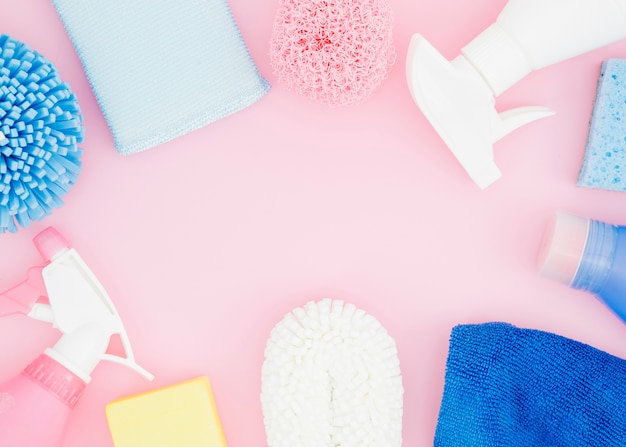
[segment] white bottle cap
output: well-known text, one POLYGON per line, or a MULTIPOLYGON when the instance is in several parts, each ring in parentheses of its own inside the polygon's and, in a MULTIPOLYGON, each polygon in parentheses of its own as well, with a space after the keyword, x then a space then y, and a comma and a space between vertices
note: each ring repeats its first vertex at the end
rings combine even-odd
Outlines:
POLYGON ((584 253, 589 227, 589 219, 558 211, 555 218, 545 233, 540 249, 538 260, 541 275, 561 282, 570 285, 576 276, 584 253))
POLYGON ((531 72, 532 68, 528 59, 520 47, 498 23, 494 23, 480 34, 460 51, 482 76, 493 92, 496 97, 531 72))
POLYGON ((64 334, 53 347, 44 351, 47 355, 60 363, 87 383, 91 380, 90 375, 97 365, 108 348, 109 340, 109 334, 100 326, 96 324, 87 324, 77 329, 70 333, 64 334))

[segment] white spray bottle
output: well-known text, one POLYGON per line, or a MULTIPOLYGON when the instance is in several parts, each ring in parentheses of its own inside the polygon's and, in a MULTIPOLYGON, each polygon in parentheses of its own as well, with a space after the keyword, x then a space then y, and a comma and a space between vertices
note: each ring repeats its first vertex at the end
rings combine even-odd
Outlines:
POLYGON ((482 189, 502 176, 493 159, 493 143, 522 125, 553 114, 552 110, 542 107, 523 107, 497 113, 494 98, 531 72, 619 40, 626 37, 626 0, 509 0, 495 22, 463 48, 460 55, 448 62, 422 35, 415 34, 410 43, 406 62, 407 80, 413 99, 470 176, 482 189))
POLYGON ((45 267, 34 267, 28 271, 28 279, 12 289, 0 294, 0 317, 17 313, 21 313, 40 320, 52 322, 63 334, 57 343, 38 357, 19 375, 0 386, 0 445, 4 447, 57 447, 62 437, 67 417, 91 379, 90 374, 102 359, 128 366, 150 380, 154 377, 136 363, 122 322, 106 291, 75 250, 71 248, 54 228, 47 228, 33 239, 41 255, 50 262, 45 267), (112 335, 119 335, 126 352, 126 357, 120 357, 106 353, 112 335))

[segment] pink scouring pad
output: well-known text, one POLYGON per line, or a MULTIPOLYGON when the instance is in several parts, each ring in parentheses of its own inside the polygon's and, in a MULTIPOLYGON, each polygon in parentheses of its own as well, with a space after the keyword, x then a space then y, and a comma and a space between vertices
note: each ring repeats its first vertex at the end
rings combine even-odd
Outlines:
POLYGON ((392 11, 386 0, 281 0, 275 17, 270 44, 270 58, 273 69, 280 82, 299 94, 332 106, 354 104, 370 96, 388 75, 396 57, 392 39, 392 11))

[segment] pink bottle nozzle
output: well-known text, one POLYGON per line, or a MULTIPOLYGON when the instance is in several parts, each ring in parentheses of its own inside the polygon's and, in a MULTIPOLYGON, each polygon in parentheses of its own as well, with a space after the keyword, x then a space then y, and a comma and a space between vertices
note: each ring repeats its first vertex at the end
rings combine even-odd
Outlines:
POLYGON ((538 262, 541 275, 561 282, 570 285, 577 274, 587 240, 589 224, 589 219, 572 215, 562 212, 558 212, 555 218, 544 234, 538 258, 538 262))
POLYGON ((54 227, 48 227, 37 235, 33 240, 35 246, 44 259, 51 260, 59 253, 70 247, 68 243, 54 227))

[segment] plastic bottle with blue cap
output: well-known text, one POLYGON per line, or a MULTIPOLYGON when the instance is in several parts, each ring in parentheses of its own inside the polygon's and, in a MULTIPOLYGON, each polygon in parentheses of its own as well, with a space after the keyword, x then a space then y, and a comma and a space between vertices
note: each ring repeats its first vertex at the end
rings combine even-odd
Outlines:
POLYGON ((495 21, 461 50, 461 54, 449 62, 421 34, 415 34, 410 41, 406 63, 407 82, 413 98, 426 117, 479 188, 485 188, 502 176, 494 160, 493 144, 512 131, 526 124, 554 113, 550 108, 536 106, 524 107, 498 112, 495 107, 495 98, 531 72, 622 39, 626 37, 626 0, 509 0, 495 21))
POLYGON ((35 319, 50 322, 63 334, 56 344, 42 353, 19 375, 0 386, 0 445, 4 447, 18 447, 29 446, 56 447, 60 443, 68 416, 80 398, 84 389, 91 380, 90 374, 101 360, 111 361, 131 368, 150 380, 154 377, 136 363, 126 332, 119 315, 105 289, 75 250, 71 248, 55 229, 47 228, 34 238, 35 245, 41 254, 49 263, 42 267, 34 267, 29 270, 26 280, 9 290, 0 294, 0 317, 16 314, 23 314, 35 319), (106 353, 113 335, 119 336, 125 350, 126 358, 106 353))
POLYGON ((539 256, 540 273, 544 276, 561 282, 579 290, 590 292, 602 301, 620 318, 626 323, 626 226, 618 226, 599 221, 562 212, 558 212, 545 233, 539 256))

